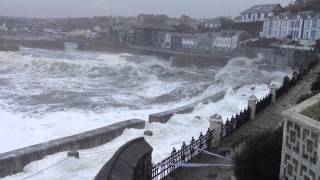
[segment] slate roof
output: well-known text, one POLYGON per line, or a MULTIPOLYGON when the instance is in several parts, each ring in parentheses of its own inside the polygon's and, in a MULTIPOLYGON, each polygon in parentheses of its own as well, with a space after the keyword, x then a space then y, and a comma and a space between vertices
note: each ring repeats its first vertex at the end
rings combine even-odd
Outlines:
POLYGON ((219 32, 218 37, 231 37, 237 34, 246 33, 245 31, 239 30, 223 30, 219 32))
POLYGON ((262 5, 256 5, 242 12, 241 13, 241 14, 256 13, 269 13, 271 12, 276 8, 280 6, 280 4, 264 4, 262 5))
POLYGON ((153 29, 165 31, 175 31, 175 27, 174 29, 172 26, 165 24, 156 24, 142 23, 144 24, 139 24, 141 25, 137 26, 138 28, 147 29, 153 29))

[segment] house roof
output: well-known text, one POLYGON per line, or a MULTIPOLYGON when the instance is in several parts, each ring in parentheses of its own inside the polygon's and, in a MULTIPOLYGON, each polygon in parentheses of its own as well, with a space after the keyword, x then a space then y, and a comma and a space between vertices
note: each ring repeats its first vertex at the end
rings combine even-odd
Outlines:
POLYGON ((218 24, 225 20, 229 20, 231 18, 227 17, 215 17, 217 18, 209 19, 204 19, 204 21, 203 19, 204 23, 211 24, 218 24))
POLYGON ((138 28, 147 29, 154 29, 164 31, 176 31, 174 30, 176 29, 171 26, 167 24, 156 24, 158 23, 152 24, 148 23, 145 23, 141 24, 137 26, 138 28))
POLYGON ((270 19, 281 18, 279 19, 289 18, 287 19, 297 18, 299 16, 306 19, 310 17, 312 18, 316 17, 314 18, 318 18, 320 17, 320 13, 316 13, 313 11, 305 11, 297 12, 293 12, 285 11, 287 12, 282 12, 277 14, 277 15, 273 17, 269 17, 270 19))
POLYGON ((219 32, 218 35, 220 37, 231 37, 237 34, 246 33, 246 31, 238 30, 223 30, 219 32))
POLYGON ((241 14, 256 13, 268 13, 273 12, 275 8, 280 7, 282 6, 279 4, 264 4, 262 5, 257 5, 253 6, 250 8, 242 12, 241 13, 241 14))
POLYGON ((166 34, 170 34, 172 36, 183 38, 198 39, 212 39, 213 35, 212 37, 212 33, 180 33, 174 32, 170 32, 166 34))
POLYGON ((180 24, 178 25, 172 25, 172 27, 176 29, 178 32, 190 32, 195 31, 193 30, 195 29, 190 26, 186 24, 180 24))

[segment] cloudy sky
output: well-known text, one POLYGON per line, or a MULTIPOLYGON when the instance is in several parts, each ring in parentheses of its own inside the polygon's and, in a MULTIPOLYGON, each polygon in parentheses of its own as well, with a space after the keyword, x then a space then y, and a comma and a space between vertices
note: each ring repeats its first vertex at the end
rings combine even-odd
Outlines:
POLYGON ((69 16, 73 17, 86 16, 98 16, 111 15, 134 16, 140 13, 167 14, 170 16, 177 17, 182 14, 186 14, 196 18, 205 17, 228 16, 236 16, 241 11, 252 5, 270 3, 280 3, 283 5, 287 5, 292 0, 0 0, 0 16, 40 17, 65 17, 69 16))

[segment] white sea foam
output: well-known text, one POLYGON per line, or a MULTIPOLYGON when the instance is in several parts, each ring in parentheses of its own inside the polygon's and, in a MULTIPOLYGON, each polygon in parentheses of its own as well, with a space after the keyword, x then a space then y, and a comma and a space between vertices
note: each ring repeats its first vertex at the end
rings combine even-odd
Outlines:
MULTIPOLYGON (((83 53, 75 51, 69 52, 64 52, 29 49, 23 49, 22 53, 12 53, 0 52, 0 113, 2 117, 0 129, 0 142, 4 142, 0 148, 0 153, 38 143, 90 130, 128 119, 137 118, 147 120, 149 114, 163 111, 191 103, 197 100, 208 97, 225 88, 229 89, 224 99, 216 103, 199 104, 192 113, 175 115, 165 124, 155 123, 147 124, 146 129, 153 131, 154 135, 145 139, 154 147, 153 161, 158 162, 169 155, 173 147, 179 148, 184 140, 189 142, 192 136, 198 137, 200 132, 205 132, 209 125, 208 120, 211 115, 219 113, 225 120, 238 113, 247 106, 247 97, 253 94, 261 98, 269 93, 268 84, 275 83, 279 85, 284 76, 291 73, 291 69, 277 69, 269 70, 261 69, 261 58, 250 59, 242 58, 236 58, 231 61, 222 69, 174 68, 170 64, 155 57, 126 54, 83 53)), ((82 150, 81 153, 90 153, 108 149, 112 150, 95 155, 82 156, 80 160, 68 159, 60 165, 32 178, 33 179, 92 179, 100 169, 111 157, 118 147, 134 138, 143 136, 143 130, 128 129, 124 132, 122 136, 102 146, 87 150, 82 150)), ((32 163, 26 167, 23 173, 5 178, 6 180, 19 179, 28 176, 58 161, 66 156, 66 152, 47 157, 43 160, 32 163)))

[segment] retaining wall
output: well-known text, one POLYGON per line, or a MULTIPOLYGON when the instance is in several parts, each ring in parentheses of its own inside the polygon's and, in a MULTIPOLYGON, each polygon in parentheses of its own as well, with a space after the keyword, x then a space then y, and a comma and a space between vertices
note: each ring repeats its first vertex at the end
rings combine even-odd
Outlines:
POLYGON ((59 40, 24 40, 6 39, 0 38, 0 44, 4 44, 12 46, 21 46, 31 48, 47 49, 56 50, 64 50, 64 42, 59 40))
POLYGON ((87 149, 95 147, 106 143, 121 135, 125 129, 130 128, 134 128, 141 129, 145 128, 145 121, 141 120, 128 120, 108 126, 90 131, 75 135, 59 139, 54 140, 39 144, 20 149, 5 153, 0 154, 0 178, 9 175, 15 174, 22 171, 25 166, 30 163, 34 161, 39 160, 45 157, 45 156, 54 154, 65 151, 69 151, 77 149, 87 149))
POLYGON ((261 54, 263 57, 263 61, 268 64, 278 66, 290 66, 295 68, 300 67, 306 66, 313 59, 317 56, 317 54, 313 52, 289 49, 271 48, 249 47, 240 47, 236 49, 231 53, 234 57, 245 57, 252 58, 257 57, 257 54, 261 54))
POLYGON ((169 121, 171 117, 175 114, 185 114, 190 113, 194 110, 195 106, 201 103, 208 104, 206 103, 212 102, 216 102, 224 98, 225 94, 226 94, 226 90, 223 90, 210 97, 204 99, 188 105, 174 109, 163 112, 158 113, 149 115, 149 121, 150 123, 155 122, 165 123, 169 121))
POLYGON ((109 162, 103 167, 95 178, 95 180, 151 180, 152 178, 152 147, 142 138, 138 138, 129 142, 120 148, 115 154, 109 162))

